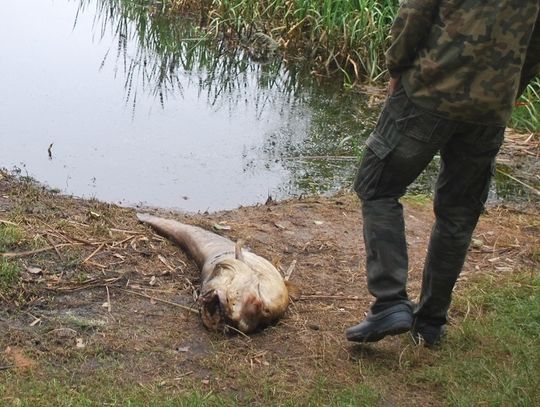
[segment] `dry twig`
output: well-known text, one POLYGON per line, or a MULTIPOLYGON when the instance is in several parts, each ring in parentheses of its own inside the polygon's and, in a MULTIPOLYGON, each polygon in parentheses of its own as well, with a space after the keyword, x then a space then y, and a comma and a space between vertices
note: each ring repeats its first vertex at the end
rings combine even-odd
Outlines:
MULTIPOLYGON (((25 257, 44 252, 52 250, 56 249, 55 248, 55 247, 50 246, 52 247, 47 247, 25 252, 12 252, 4 253, 0 254, 0 257, 11 258, 25 257)), ((80 243, 68 243, 64 244, 56 245, 56 248, 58 248, 77 245, 80 243)))
POLYGON ((190 312, 197 314, 199 314, 199 311, 193 308, 166 300, 151 296, 145 294, 130 290, 113 286, 113 288, 115 288, 121 291, 142 297, 174 306, 178 307, 190 312))
POLYGON ((532 186, 513 176, 499 169, 497 169, 497 172, 517 182, 523 186, 529 189, 536 194, 540 196, 540 190, 537 189, 532 186))
POLYGON ((82 264, 86 263, 100 251, 105 245, 105 243, 102 243, 99 247, 94 250, 87 258, 83 260, 82 264))

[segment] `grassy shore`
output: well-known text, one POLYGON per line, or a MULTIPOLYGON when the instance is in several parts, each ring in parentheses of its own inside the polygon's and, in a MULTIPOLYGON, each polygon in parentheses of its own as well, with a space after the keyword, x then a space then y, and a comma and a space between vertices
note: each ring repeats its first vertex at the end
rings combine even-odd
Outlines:
MULTIPOLYGON (((456 288, 447 338, 436 350, 414 345, 407 335, 387 338, 378 343, 364 346, 347 343, 342 331, 360 318, 370 301, 362 271, 358 269, 361 226, 357 199, 348 194, 330 198, 314 197, 211 214, 180 215, 180 219, 209 228, 226 220, 230 237, 248 236, 253 250, 270 258, 278 255, 283 267, 297 261, 292 279, 302 287, 305 298, 292 304, 285 318, 276 325, 249 337, 227 336, 206 331, 194 315, 172 306, 176 303, 191 304, 199 272, 181 251, 136 222, 133 210, 95 201, 62 196, 24 180, 18 181, 0 172, 0 371, 0 406, 273 406, 400 406, 539 405, 540 337, 539 221, 534 207, 518 210, 492 206, 480 221, 464 272, 456 288)), ((424 253, 432 220, 430 198, 408 196, 404 203, 409 218, 410 264, 409 289, 413 298, 419 287, 424 253)))

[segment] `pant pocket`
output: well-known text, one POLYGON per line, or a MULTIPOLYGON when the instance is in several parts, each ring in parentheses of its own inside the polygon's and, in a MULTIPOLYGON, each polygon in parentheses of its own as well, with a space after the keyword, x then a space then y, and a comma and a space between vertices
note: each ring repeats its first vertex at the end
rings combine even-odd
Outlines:
POLYGON ((375 195, 385 163, 375 152, 368 147, 365 151, 361 164, 357 172, 354 184, 354 189, 358 196, 362 200, 367 200, 371 198, 375 195))
POLYGON ((375 129, 365 142, 366 147, 362 161, 354 182, 354 189, 360 199, 365 200, 369 199, 375 195, 377 191, 382 172, 389 158, 390 153, 396 148, 402 138, 402 134, 395 126, 395 122, 386 111, 383 110, 378 123, 375 129))
POLYGON ((375 155, 381 160, 384 160, 389 154, 399 143, 402 137, 402 132, 397 128, 395 120, 385 108, 381 114, 379 120, 375 129, 367 139, 365 143, 368 148, 372 150, 375 155))

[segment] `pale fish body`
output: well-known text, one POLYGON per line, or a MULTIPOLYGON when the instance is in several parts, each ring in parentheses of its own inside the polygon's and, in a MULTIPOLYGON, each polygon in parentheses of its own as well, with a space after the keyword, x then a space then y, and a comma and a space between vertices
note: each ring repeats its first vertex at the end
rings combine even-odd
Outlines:
POLYGON ((156 231, 179 245, 195 260, 201 271, 201 313, 203 324, 211 330, 224 330, 227 326, 231 326, 245 333, 249 333, 277 321, 285 312, 289 302, 288 289, 281 274, 269 261, 245 249, 226 238, 198 227, 185 224, 174 220, 166 219, 146 214, 136 214, 141 222, 151 225, 156 231))

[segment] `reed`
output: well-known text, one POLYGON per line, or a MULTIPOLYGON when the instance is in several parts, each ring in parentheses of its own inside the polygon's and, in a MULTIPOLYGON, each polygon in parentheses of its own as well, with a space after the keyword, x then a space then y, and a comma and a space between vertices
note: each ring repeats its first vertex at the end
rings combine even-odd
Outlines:
POLYGON ((247 37, 254 32, 264 32, 277 41, 290 59, 300 58, 309 63, 318 74, 329 75, 339 71, 345 75, 346 81, 377 81, 385 71, 384 52, 389 41, 388 32, 398 7, 398 0, 269 0, 256 2, 248 0, 204 0, 197 2, 190 0, 168 0, 173 10, 185 12, 196 7, 208 31, 214 35, 229 34, 241 39, 247 37))
POLYGON ((519 100, 515 109, 514 110, 510 124, 510 126, 518 130, 540 133, 540 78, 537 78, 531 82, 519 100))
MULTIPOLYGON (((389 29, 397 11, 399 0, 265 0, 257 2, 246 0, 101 0, 97 2, 80 0, 81 10, 96 3, 96 21, 102 33, 109 30, 119 34, 117 50, 104 58, 104 62, 116 53, 117 63, 123 67, 127 75, 126 83, 127 101, 136 103, 137 90, 131 87, 142 76, 146 84, 154 87, 152 91, 162 102, 170 94, 183 91, 177 76, 178 70, 208 72, 208 76, 200 82, 211 100, 240 86, 238 82, 244 72, 251 69, 260 70, 261 87, 277 87, 290 93, 297 93, 301 86, 296 72, 310 70, 317 77, 324 76, 334 78, 336 73, 341 73, 345 84, 373 82, 381 83, 385 72, 384 52, 389 44, 389 29), (254 35, 262 32, 276 41, 284 54, 284 59, 258 66, 249 63, 250 56, 242 50, 254 35), (133 58, 126 58, 127 38, 137 38, 139 45, 133 58), (199 26, 193 23, 194 18, 199 20, 199 26), (298 60, 301 64, 287 64, 298 60)), ((514 110, 510 126, 522 130, 540 132, 540 79, 536 79, 527 89, 514 110)))

